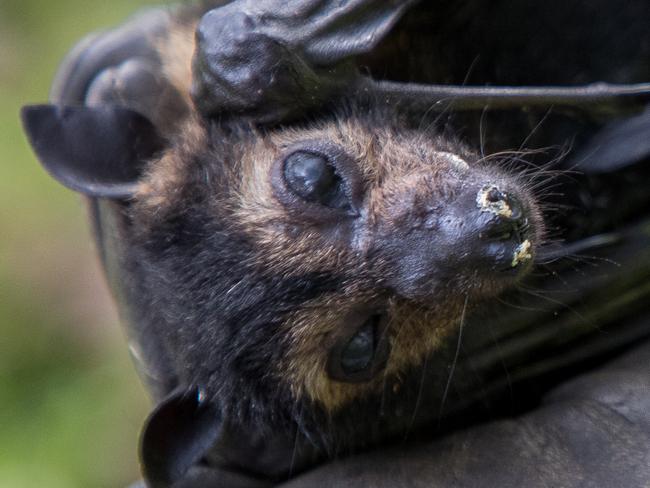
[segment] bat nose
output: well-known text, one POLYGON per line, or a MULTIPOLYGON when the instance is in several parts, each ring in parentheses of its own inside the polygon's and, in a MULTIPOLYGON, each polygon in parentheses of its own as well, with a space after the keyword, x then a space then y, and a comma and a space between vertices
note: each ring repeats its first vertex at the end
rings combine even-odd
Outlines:
POLYGON ((527 261, 532 259, 531 249, 532 245, 529 239, 530 231, 529 221, 524 206, 516 195, 501 189, 496 184, 486 184, 481 187, 476 196, 477 217, 479 245, 485 256, 485 264, 494 270, 494 265, 501 265, 501 269, 509 270, 513 268, 521 269, 527 261))
POLYGON ((482 276, 492 280, 507 279, 520 275, 529 267, 533 257, 533 231, 529 222, 530 212, 519 196, 518 190, 504 184, 484 183, 480 181, 469 185, 450 203, 445 216, 439 220, 439 226, 431 237, 437 240, 437 248, 431 252, 432 260, 437 268, 450 268, 454 270, 470 270, 477 276, 482 276))

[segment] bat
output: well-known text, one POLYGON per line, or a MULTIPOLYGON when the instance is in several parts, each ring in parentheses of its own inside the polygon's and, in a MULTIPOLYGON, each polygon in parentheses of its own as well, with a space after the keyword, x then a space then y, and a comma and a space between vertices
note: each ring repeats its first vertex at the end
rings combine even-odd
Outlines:
MULTIPOLYGON (((506 73, 500 86, 470 86, 453 74, 470 66, 462 38, 442 45, 433 18, 452 19, 469 34, 498 26, 499 10, 488 14, 474 3, 470 14, 442 2, 437 7, 411 2, 372 2, 356 0, 342 6, 329 2, 232 2, 219 7, 147 12, 116 30, 81 43, 63 66, 53 88, 53 105, 26 107, 22 117, 33 147, 46 169, 63 184, 88 196, 101 259, 125 320, 135 361, 158 404, 143 430, 141 456, 147 486, 267 486, 321 462, 397 440, 415 431, 448 430, 499 410, 508 382, 523 386, 521 397, 533 403, 540 397, 529 390, 533 382, 553 382, 586 359, 608 354, 648 335, 648 328, 631 322, 605 341, 564 305, 528 300, 528 312, 498 305, 527 283, 540 293, 558 286, 555 279, 534 279, 534 261, 565 277, 567 303, 584 303, 606 329, 615 313, 638 314, 643 308, 643 295, 612 306, 598 295, 607 286, 630 291, 647 277, 647 265, 629 277, 647 246, 642 217, 648 198, 642 184, 613 184, 604 192, 596 184, 645 172, 648 86, 647 66, 624 59, 627 47, 619 47, 626 72, 579 68, 558 82, 570 84, 586 76, 590 83, 574 87, 528 86, 506 73), (560 198, 539 190, 530 180, 546 182, 545 168, 533 159, 533 170, 508 169, 490 154, 532 142, 522 106, 532 112, 556 110, 533 136, 550 145, 573 138, 580 144, 562 163, 585 174, 563 184, 560 198), (622 266, 617 271, 582 284, 584 269, 567 270, 563 256, 603 251, 622 266), (487 145, 481 140, 486 106, 496 123, 487 145), (559 204, 577 207, 583 216, 543 210, 559 204), (449 49, 442 61, 430 60, 432 46, 449 49), (393 52, 405 43, 408 56, 396 62, 393 52), (607 195, 611 205, 599 209, 592 201, 607 195), (621 210, 611 203, 624 195, 629 205, 621 210), (390 81, 364 74, 390 71, 390 81), (429 126, 428 114, 448 116, 429 126), (563 244, 547 243, 553 231, 563 244), (493 324, 489 335, 479 324, 493 324)), ((487 83, 500 72, 516 73, 511 61, 493 53, 474 70, 487 83)), ((525 76, 541 80, 556 73, 531 55, 525 76)))

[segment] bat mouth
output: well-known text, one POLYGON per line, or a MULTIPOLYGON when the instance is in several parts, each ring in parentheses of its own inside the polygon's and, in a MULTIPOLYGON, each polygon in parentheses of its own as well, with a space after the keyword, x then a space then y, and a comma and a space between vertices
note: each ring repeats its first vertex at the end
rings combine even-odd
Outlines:
POLYGON ((387 328, 388 320, 386 315, 382 313, 365 313, 350 317, 350 332, 336 342, 330 351, 327 366, 328 375, 332 380, 348 383, 361 383, 369 381, 385 368, 389 356, 390 346, 387 334, 387 328))

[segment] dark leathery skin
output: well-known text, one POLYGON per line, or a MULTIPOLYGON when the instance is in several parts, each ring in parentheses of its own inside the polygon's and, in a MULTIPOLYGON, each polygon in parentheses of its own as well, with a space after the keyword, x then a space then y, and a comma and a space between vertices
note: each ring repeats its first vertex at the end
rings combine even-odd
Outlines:
POLYGON ((148 9, 134 16, 119 27, 110 31, 91 34, 77 44, 66 57, 59 68, 50 92, 50 99, 58 103, 74 103, 81 104, 85 99, 89 88, 92 83, 105 69, 117 66, 127 60, 135 58, 143 58, 158 62, 158 56, 151 41, 158 35, 169 29, 170 13, 169 9, 159 8, 157 9, 148 9))
POLYGON ((287 488, 355 486, 379 488, 506 487, 525 486, 533 488, 552 487, 644 488, 650 483, 650 351, 650 342, 641 346, 595 371, 565 383, 550 393, 539 408, 517 418, 498 421, 475 427, 429 443, 407 447, 401 446, 343 460, 324 466, 281 486, 287 488))
POLYGON ((255 0, 238 0, 208 12, 203 17, 197 30, 197 49, 194 61, 194 75, 192 95, 199 111, 208 116, 225 113, 254 118, 258 122, 274 122, 299 116, 341 96, 360 80, 359 74, 348 58, 369 51, 383 38, 413 0, 354 0, 347 2, 323 2, 319 0, 302 0, 290 2, 273 0, 262 3, 255 0))

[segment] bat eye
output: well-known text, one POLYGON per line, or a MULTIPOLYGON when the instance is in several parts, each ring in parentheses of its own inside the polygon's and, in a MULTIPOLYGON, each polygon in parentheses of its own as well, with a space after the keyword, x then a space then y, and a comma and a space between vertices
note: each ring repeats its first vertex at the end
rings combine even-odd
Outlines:
POLYGON ((298 196, 306 201, 320 204, 330 208, 339 209, 349 209, 350 205, 342 178, 338 174, 333 164, 323 155, 305 151, 298 151, 289 155, 284 161, 284 177, 287 187, 298 196))
POLYGON ((340 362, 342 371, 347 375, 351 375, 366 370, 370 365, 376 350, 376 332, 373 324, 368 323, 356 334, 350 339, 341 352, 340 362))
MULTIPOLYGON (((327 368, 329 377, 340 382, 356 383, 369 381, 385 367, 389 352, 389 345, 386 335, 386 320, 382 315, 374 314, 366 317, 354 332, 336 343, 330 351, 327 368)), ((353 324, 356 319, 352 319, 353 324)))

